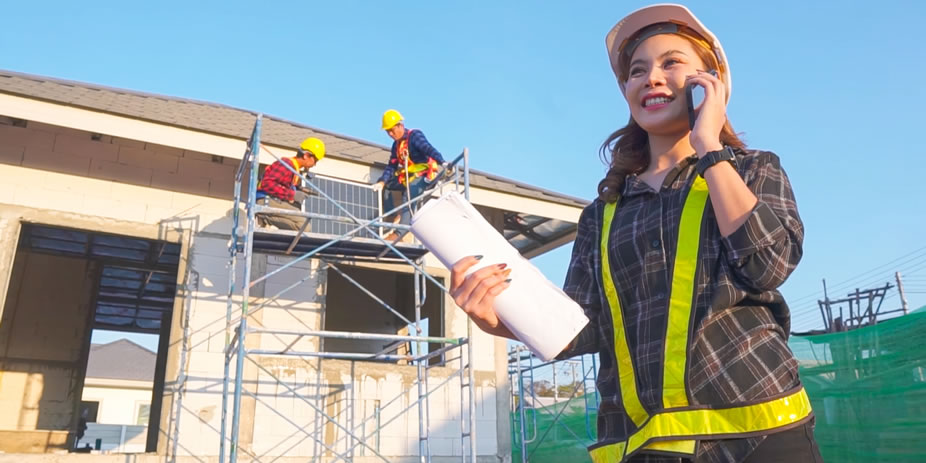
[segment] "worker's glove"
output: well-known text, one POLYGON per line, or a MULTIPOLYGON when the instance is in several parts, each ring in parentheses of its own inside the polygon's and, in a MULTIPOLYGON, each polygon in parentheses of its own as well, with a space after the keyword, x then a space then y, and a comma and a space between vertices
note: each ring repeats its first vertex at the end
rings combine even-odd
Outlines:
POLYGON ((449 162, 445 162, 441 164, 441 169, 440 173, 443 177, 448 178, 452 176, 454 172, 453 168, 455 166, 451 166, 449 162))
POLYGON ((311 196, 312 195, 318 195, 317 191, 313 189, 304 187, 300 187, 299 190, 307 195, 311 196))
POLYGON ((294 191, 293 203, 300 205, 306 200, 308 195, 304 192, 300 190, 296 190, 298 191, 294 191))
POLYGON ((384 182, 378 182, 372 185, 372 189, 376 192, 378 192, 382 190, 384 186, 384 182))

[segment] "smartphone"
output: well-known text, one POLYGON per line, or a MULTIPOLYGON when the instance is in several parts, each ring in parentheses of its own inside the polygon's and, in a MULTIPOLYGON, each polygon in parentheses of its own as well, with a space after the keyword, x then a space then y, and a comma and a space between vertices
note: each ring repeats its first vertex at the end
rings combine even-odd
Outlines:
MULTIPOLYGON (((704 99, 704 88, 699 85, 691 84, 686 87, 687 106, 688 110, 689 128, 693 130, 697 117, 696 110, 700 107, 704 99)), ((709 73, 715 77, 719 76, 715 70, 710 70, 709 73)))

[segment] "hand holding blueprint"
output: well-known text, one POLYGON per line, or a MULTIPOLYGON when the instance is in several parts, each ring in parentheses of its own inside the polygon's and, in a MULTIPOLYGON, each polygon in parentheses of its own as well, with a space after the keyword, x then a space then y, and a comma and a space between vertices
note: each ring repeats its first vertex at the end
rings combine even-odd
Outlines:
POLYGON ((581 307, 550 281, 532 264, 527 260, 496 231, 472 205, 457 192, 450 192, 425 204, 413 217, 411 231, 426 248, 431 252, 449 269, 462 258, 474 255, 484 255, 483 259, 467 273, 471 273, 487 266, 504 263, 512 270, 510 286, 495 299, 494 308, 500 320, 536 355, 545 361, 551 360, 569 344, 588 322, 581 307))

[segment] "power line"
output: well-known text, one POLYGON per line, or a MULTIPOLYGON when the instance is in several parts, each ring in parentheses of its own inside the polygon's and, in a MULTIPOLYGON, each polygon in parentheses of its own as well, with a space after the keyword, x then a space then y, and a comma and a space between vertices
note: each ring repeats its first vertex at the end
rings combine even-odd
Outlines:
MULTIPOLYGON (((792 326, 792 330, 801 331, 814 327, 820 326, 821 322, 819 305, 815 307, 809 307, 805 306, 804 310, 794 310, 791 318, 792 326)), ((888 290, 881 299, 877 303, 877 307, 886 311, 894 309, 891 305, 895 298, 899 298, 899 292, 888 290)), ((921 288, 917 287, 913 291, 905 290, 906 294, 926 294, 926 288, 921 288)), ((870 289, 876 288, 884 288, 884 283, 876 285, 863 286, 870 289)), ((838 310, 841 306, 833 307, 838 310)), ((853 294, 849 294, 848 297, 853 297, 853 294)), ((861 301, 856 302, 861 306, 861 301)), ((841 312, 834 312, 838 315, 841 312)))
MULTIPOLYGON (((832 286, 830 290, 836 293, 855 286, 861 286, 857 284, 867 278, 871 278, 871 274, 878 272, 882 272, 891 267, 902 271, 911 273, 916 269, 923 268, 926 264, 926 245, 902 256, 894 259, 886 263, 870 269, 832 286), (899 268, 913 261, 916 261, 917 266, 913 268, 899 268)), ((822 290, 791 299, 795 306, 810 299, 818 298, 822 290)))
MULTIPOLYGON (((899 267, 917 259, 922 259, 926 262, 926 247, 922 247, 910 253, 892 260, 886 263, 870 269, 833 285, 832 289, 835 291, 840 291, 870 277, 872 274, 899 267)), ((818 291, 801 297, 796 299, 805 299, 813 297, 820 293, 818 291)))
MULTIPOLYGON (((852 288, 856 289, 882 287, 886 283, 890 283, 893 278, 888 278, 886 277, 873 279, 864 284, 859 284, 855 285, 843 283, 835 288, 827 291, 830 298, 841 298, 844 291, 846 297, 851 297, 853 293, 852 288)), ((813 300, 806 298, 802 299, 795 299, 788 302, 793 307, 808 307, 804 310, 811 310, 816 312, 818 306, 816 302, 823 299, 823 295, 818 293, 818 297, 813 300)), ((903 280, 905 284, 908 280, 903 276, 907 269, 900 269, 903 280)), ((917 265, 917 267, 926 267, 926 258, 922 263, 917 265)), ((794 310, 795 313, 805 312, 803 310, 794 310)))

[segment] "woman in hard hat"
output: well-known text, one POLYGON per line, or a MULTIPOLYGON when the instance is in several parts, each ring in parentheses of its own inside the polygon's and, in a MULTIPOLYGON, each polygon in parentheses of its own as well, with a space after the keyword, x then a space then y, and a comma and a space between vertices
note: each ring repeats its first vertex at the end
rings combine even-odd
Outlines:
MULTIPOLYGON (((609 171, 598 186, 598 198, 582 213, 564 290, 582 306, 591 322, 560 354, 560 358, 596 353, 600 356, 598 442, 589 449, 594 462, 822 462, 813 434, 813 412, 798 375, 798 365, 787 345, 791 316, 778 288, 796 267, 802 255, 803 227, 788 178, 775 154, 746 148, 725 117, 732 86, 730 68, 719 41, 688 9, 679 5, 655 5, 635 11, 617 23, 605 39, 611 66, 631 113, 630 123, 608 136, 601 150, 611 158, 609 171), (704 99, 689 118, 687 87, 703 87, 704 99)), ((514 338, 492 309, 493 298, 519 279, 496 265, 465 274, 479 259, 470 256, 453 267, 451 289, 455 301, 485 332, 514 338)))
MULTIPOLYGON (((391 154, 387 165, 374 187, 377 191, 385 189, 383 197, 383 211, 388 212, 411 198, 417 198, 435 180, 445 162, 440 152, 431 145, 420 129, 406 129, 402 115, 396 110, 390 109, 384 112, 382 119, 382 129, 394 140, 391 150, 391 154)), ((406 206, 400 214, 393 214, 389 219, 396 223, 410 223, 410 208, 406 206)), ((395 237, 394 233, 389 233, 385 238, 390 239, 395 237)))
MULTIPOLYGON (((308 137, 298 146, 296 156, 289 158, 284 158, 276 161, 266 168, 258 186, 258 203, 270 207, 282 209, 301 210, 301 206, 311 191, 300 187, 300 177, 295 174, 303 169, 307 171, 316 165, 325 155, 325 145, 323 141, 314 137, 308 137)), ((257 214, 258 225, 267 228, 274 227, 278 229, 293 230, 300 230, 305 223, 305 231, 311 231, 311 225, 306 217, 278 214, 265 214, 257 214)))

